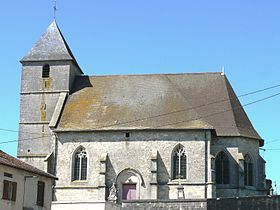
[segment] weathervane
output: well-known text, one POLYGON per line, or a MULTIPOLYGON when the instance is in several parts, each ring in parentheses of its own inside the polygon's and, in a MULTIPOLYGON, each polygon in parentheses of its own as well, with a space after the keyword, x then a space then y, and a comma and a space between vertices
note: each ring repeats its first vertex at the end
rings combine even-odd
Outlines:
POLYGON ((54 2, 53 8, 54 12, 54 20, 56 20, 56 13, 57 9, 56 4, 56 0, 54 2))

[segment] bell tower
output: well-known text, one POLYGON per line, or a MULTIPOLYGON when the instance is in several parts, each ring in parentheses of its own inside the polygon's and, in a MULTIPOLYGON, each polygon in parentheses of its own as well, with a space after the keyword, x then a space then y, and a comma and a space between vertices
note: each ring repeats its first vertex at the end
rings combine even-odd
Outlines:
POLYGON ((75 59, 62 34, 56 22, 54 20, 45 32, 36 43, 27 55, 20 61, 22 64, 22 73, 20 99, 20 111, 19 134, 18 150, 17 154, 20 159, 29 163, 41 169, 53 173, 53 162, 55 138, 51 128, 55 127, 68 94, 70 92, 76 76, 82 75, 83 73, 75 59))

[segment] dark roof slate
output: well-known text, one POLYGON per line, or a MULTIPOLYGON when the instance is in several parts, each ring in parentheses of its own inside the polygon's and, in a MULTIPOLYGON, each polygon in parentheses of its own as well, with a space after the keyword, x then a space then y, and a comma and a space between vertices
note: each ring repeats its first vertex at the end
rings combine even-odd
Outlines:
POLYGON ((9 167, 10 167, 22 170, 33 173, 39 175, 47 177, 54 179, 57 179, 54 175, 50 174, 39 169, 24 162, 14 157, 9 155, 1 150, 0 151, 0 164, 5 165, 9 167))
POLYGON ((258 139, 262 139, 255 130, 240 103, 226 77, 220 73, 193 73, 189 74, 169 74, 147 75, 126 75, 104 76, 81 76, 76 79, 73 91, 68 98, 63 111, 60 121, 56 130, 63 131, 114 130, 147 129, 214 129, 218 136, 241 136, 258 139))
POLYGON ((76 60, 71 51, 60 30, 55 20, 54 20, 47 29, 46 31, 39 39, 26 56, 25 55, 21 61, 21 62, 30 61, 47 61, 68 60, 72 60, 77 66, 81 72, 82 72, 76 60))

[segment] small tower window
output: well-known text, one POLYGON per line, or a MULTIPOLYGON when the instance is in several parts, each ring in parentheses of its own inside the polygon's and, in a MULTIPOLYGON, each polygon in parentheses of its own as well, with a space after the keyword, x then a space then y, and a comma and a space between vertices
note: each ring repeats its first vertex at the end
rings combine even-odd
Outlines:
POLYGON ((125 135, 126 138, 129 138, 130 137, 130 133, 126 132, 125 135))
POLYGON ((49 64, 45 64, 43 67, 42 73, 42 77, 45 78, 49 78, 50 74, 50 68, 49 64))

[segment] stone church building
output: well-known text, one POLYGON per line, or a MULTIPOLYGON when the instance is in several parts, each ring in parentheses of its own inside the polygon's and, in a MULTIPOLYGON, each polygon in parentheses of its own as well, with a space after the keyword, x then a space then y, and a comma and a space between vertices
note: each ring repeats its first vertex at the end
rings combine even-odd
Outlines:
POLYGON ((18 152, 18 158, 58 177, 53 192, 53 209, 104 209, 108 203, 121 203, 126 200, 148 200, 195 199, 222 197, 238 197, 265 194, 265 162, 259 154, 259 147, 263 146, 264 142, 252 125, 225 75, 221 73, 152 74, 142 75, 119 75, 87 76, 79 66, 57 25, 54 21, 29 52, 22 60, 22 75, 20 99, 20 118, 18 152))

